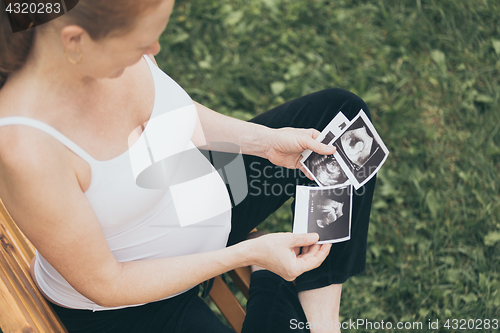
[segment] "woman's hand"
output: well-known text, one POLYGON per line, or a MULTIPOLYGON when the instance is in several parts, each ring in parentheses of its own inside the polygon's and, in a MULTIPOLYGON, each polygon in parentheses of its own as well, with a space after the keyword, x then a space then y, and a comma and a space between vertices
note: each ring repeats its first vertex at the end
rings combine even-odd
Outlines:
POLYGON ((320 239, 317 233, 300 234, 284 233, 274 233, 272 234, 267 234, 257 238, 248 240, 248 242, 254 242, 252 249, 253 257, 255 264, 273 272, 279 275, 287 281, 292 281, 298 276, 305 272, 313 269, 319 266, 325 259, 329 253, 332 244, 314 244, 320 239), (300 247, 305 247, 300 255, 300 247))
POLYGON ((300 169, 308 178, 312 180, 312 176, 308 173, 300 163, 302 156, 301 154, 304 150, 309 149, 321 155, 330 155, 337 151, 335 147, 326 145, 316 140, 320 133, 317 129, 306 129, 282 128, 280 129, 273 129, 269 138, 269 147, 264 156, 271 162, 276 165, 292 169, 300 169))

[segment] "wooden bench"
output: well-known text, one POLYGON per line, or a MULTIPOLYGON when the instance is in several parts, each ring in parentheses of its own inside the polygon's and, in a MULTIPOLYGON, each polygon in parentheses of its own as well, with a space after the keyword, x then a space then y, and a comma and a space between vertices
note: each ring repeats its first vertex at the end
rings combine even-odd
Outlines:
MULTIPOLYGON (((31 260, 35 254, 35 248, 18 228, 7 211, 0 199, 0 328, 3 333, 18 332, 26 333, 31 332, 67 332, 63 325, 51 307, 49 303, 41 294, 35 285, 31 277, 29 268, 31 260)), ((245 315, 245 311, 224 281, 218 275, 215 279, 210 293, 210 297, 236 332, 240 333, 245 315)), ((235 284, 247 298, 250 279, 250 267, 242 267, 228 273, 235 284)))

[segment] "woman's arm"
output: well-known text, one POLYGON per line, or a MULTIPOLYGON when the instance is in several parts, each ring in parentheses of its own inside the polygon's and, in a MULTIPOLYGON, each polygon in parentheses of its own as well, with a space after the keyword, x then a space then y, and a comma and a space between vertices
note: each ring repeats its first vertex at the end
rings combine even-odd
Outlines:
MULTIPOLYGON (((323 155, 329 155, 335 153, 335 147, 323 144, 315 140, 318 136, 321 133, 315 129, 304 129, 286 128, 274 129, 261 125, 240 120, 220 114, 194 101, 196 107, 198 116, 195 130, 192 139, 193 143, 198 147, 207 146, 210 148, 210 142, 227 142, 237 144, 240 148, 242 153, 262 157, 267 159, 276 165, 294 169, 299 169, 303 171, 305 175, 312 179, 308 172, 300 165, 301 154, 304 150, 309 149, 323 155)), ((155 62, 153 55, 148 56, 155 62)))
POLYGON ((301 154, 304 150, 309 149, 323 155, 329 155, 335 152, 335 147, 323 144, 315 140, 318 136, 321 133, 315 129, 308 129, 284 128, 274 129, 261 125, 243 121, 220 114, 200 104, 195 102, 199 119, 192 140, 196 146, 207 145, 210 147, 210 142, 229 142, 237 144, 240 148, 242 153, 259 156, 267 159, 275 165, 281 166, 292 169, 300 169, 307 176, 311 179, 313 179, 300 163, 302 156, 301 154))
POLYGON ((299 247, 315 243, 318 239, 317 234, 294 235, 290 234, 277 234, 246 241, 234 246, 211 252, 159 259, 127 262, 118 262, 110 250, 100 225, 87 199, 82 191, 66 149, 57 142, 37 133, 32 139, 14 140, 0 147, 0 195, 16 223, 47 261, 81 294, 100 305, 110 307, 150 302, 172 295, 234 268, 251 264, 257 264, 275 272, 290 281, 303 272, 319 266, 329 252, 330 246, 318 247, 314 253, 297 256, 299 247))
POLYGON ((242 121, 216 112, 196 102, 195 104, 198 114, 198 121, 193 142, 197 146, 205 145, 211 142, 229 142, 237 144, 240 148, 243 154, 253 155, 265 158, 270 147, 270 140, 273 135, 273 131, 269 128, 265 126, 253 123, 242 121))
POLYGON ((306 234, 298 235, 282 233, 266 235, 259 243, 255 243, 256 239, 245 241, 224 249, 202 253, 169 258, 139 261, 123 264, 119 274, 121 278, 115 286, 116 296, 107 295, 114 301, 117 296, 120 303, 133 304, 139 299, 145 299, 141 302, 152 301, 178 292, 235 268, 257 263, 281 276, 288 281, 292 281, 305 271, 318 267, 328 254, 331 246, 320 247, 316 244, 316 250, 309 256, 296 256, 300 247, 313 244, 319 240, 318 234, 306 234), (125 295, 122 288, 126 288, 137 294, 125 295), (130 284, 140 286, 140 288, 131 288, 130 284))

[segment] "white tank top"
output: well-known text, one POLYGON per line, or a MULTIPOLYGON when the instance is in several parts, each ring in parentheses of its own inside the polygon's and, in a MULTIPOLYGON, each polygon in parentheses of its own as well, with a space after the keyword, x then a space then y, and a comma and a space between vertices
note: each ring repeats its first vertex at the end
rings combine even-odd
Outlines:
MULTIPOLYGON (((96 160, 72 141, 49 125, 34 119, 25 117, 10 117, 0 118, 0 126, 13 125, 24 125, 36 128, 52 136, 84 160, 90 165, 92 177, 90 185, 85 193, 99 221, 110 249, 117 260, 121 262, 179 256, 221 249, 226 246, 231 226, 231 204, 225 183, 207 159, 198 151, 190 140, 195 127, 196 113, 194 103, 184 90, 145 56, 153 76, 155 88, 155 99, 153 111, 145 131, 137 142, 127 151, 115 158, 105 161, 96 160), (195 152, 195 164, 205 164, 212 172, 192 180, 162 189, 145 189, 136 185, 137 175, 156 161, 184 150, 195 152)), ((76 291, 37 251, 34 272, 40 288, 52 300, 64 306, 77 309, 102 310, 118 309, 123 307, 103 307, 96 304, 76 291)), ((177 294, 185 292, 191 287, 177 294)))

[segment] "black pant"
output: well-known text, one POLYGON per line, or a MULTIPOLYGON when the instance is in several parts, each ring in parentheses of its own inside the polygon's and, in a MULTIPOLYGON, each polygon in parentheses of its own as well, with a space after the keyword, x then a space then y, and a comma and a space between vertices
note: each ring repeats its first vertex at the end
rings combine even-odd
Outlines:
MULTIPOLYGON (((259 271, 252 273, 247 312, 242 333, 254 333, 309 332, 298 328, 300 322, 305 323, 306 318, 297 296, 298 291, 313 289, 345 282, 349 277, 363 272, 365 268, 367 234, 371 204, 375 183, 375 178, 354 193, 350 241, 333 244, 330 253, 321 266, 298 277, 295 285, 268 271, 259 271)), ((69 309, 53 306, 69 332, 158 332, 187 333, 234 332, 222 323, 198 295, 199 287, 195 287, 190 291, 170 299, 118 310, 96 311, 69 309)), ((232 245, 244 239, 253 228, 257 226, 293 195, 297 184, 308 185, 314 184, 299 171, 280 168, 259 157, 244 155, 244 159, 249 187, 249 195, 232 210, 232 228, 227 245, 232 245)), ((290 127, 303 128, 315 128, 321 131, 340 110, 351 120, 362 109, 369 115, 369 110, 363 101, 351 93, 338 89, 328 89, 290 101, 254 118, 251 122, 262 124, 272 128, 290 127)))
MULTIPOLYGON (((295 185, 316 185, 298 170, 291 170, 275 166, 267 160, 254 156, 244 155, 244 159, 249 187, 249 194, 244 201, 235 207, 232 212, 232 228, 229 239, 228 245, 232 245, 245 238, 248 233, 282 205, 295 193, 295 185)), ((345 282, 349 277, 363 272, 365 268, 367 234, 371 205, 375 184, 375 177, 353 194, 353 202, 351 239, 349 241, 333 244, 330 254, 320 267, 314 270, 304 273, 296 279, 296 290, 300 291, 318 288, 333 284, 339 284, 345 282)), ((370 118, 369 111, 365 103, 357 96, 347 91, 339 89, 327 89, 298 98, 279 106, 256 117, 249 121, 273 128, 291 127, 300 128, 314 128, 321 131, 341 110, 350 121, 362 108, 370 118)), ((293 213, 295 201, 292 206, 293 213)))

